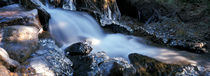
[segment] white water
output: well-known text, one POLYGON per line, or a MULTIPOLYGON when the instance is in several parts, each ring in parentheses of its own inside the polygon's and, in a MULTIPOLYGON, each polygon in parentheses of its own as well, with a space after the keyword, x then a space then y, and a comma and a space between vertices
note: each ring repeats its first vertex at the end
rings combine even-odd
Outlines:
MULTIPOLYGON (((171 63, 176 62, 180 62, 182 61, 196 64, 198 62, 189 59, 181 54, 180 52, 171 51, 170 49, 159 48, 148 46, 143 43, 140 42, 144 40, 136 37, 120 34, 105 34, 97 23, 91 16, 86 13, 82 12, 71 11, 67 11, 59 9, 47 9, 51 16, 50 23, 49 21, 49 26, 50 32, 53 38, 58 42, 63 45, 63 49, 64 48, 74 43, 81 41, 86 41, 91 42, 93 48, 93 52, 101 51, 105 51, 109 56, 114 57, 120 56, 123 57, 127 58, 127 56, 131 53, 138 53, 163 61, 171 63)), ((187 55, 189 55, 190 54, 183 52, 187 55)))
POLYGON ((60 9, 51 9, 44 7, 51 16, 51 18, 49 24, 49 29, 52 36, 55 40, 61 44, 63 49, 72 44, 78 42, 82 41, 86 41, 92 44, 93 50, 93 52, 104 51, 110 56, 113 57, 117 57, 119 56, 127 58, 127 56, 131 53, 137 53, 151 57, 164 62, 171 63, 176 63, 180 64, 185 63, 197 64, 199 60, 201 62, 203 61, 198 59, 200 56, 186 52, 180 52, 174 51, 169 49, 152 47, 144 44, 144 40, 143 39, 132 36, 125 35, 121 34, 108 34, 104 33, 97 22, 89 15, 87 13, 74 11, 68 11, 60 9), (192 59, 191 56, 195 56, 192 59))

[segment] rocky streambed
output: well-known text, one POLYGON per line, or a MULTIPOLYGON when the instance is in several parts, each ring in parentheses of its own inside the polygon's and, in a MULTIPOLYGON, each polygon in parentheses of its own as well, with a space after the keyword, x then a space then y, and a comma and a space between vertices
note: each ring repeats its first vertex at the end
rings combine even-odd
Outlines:
POLYGON ((209 42, 209 9, 208 0, 195 0, 191 1, 185 0, 181 1, 163 0, 104 0, 48 0, 18 0, 20 1, 12 0, 2 0, 0 3, 0 44, 0 76, 10 76, 16 75, 21 76, 27 75, 50 76, 124 76, 196 76, 210 76, 210 65, 209 42), (70 10, 85 11, 92 15, 104 29, 106 33, 118 33, 142 37, 146 40, 143 43, 140 39, 138 43, 142 43, 160 48, 155 50, 149 51, 142 49, 140 53, 131 53, 127 56, 123 57, 115 57, 107 55, 106 50, 102 51, 94 49, 91 45, 86 42, 78 42, 71 45, 64 49, 60 48, 59 40, 58 42, 51 35, 48 28, 50 16, 50 14, 42 7, 48 4, 53 5, 50 7, 70 10), (75 7, 72 6, 74 3, 75 7))

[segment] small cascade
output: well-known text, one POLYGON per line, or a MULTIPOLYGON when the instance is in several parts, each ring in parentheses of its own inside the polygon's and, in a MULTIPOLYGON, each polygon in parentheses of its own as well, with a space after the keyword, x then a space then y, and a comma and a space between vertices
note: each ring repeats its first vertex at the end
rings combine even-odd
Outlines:
POLYGON ((64 10, 60 9, 48 9, 46 10, 50 13, 51 17, 49 24, 49 26, 50 32, 53 37, 54 38, 62 45, 67 46, 71 44, 76 42, 83 41, 89 38, 101 38, 103 35, 102 29, 100 27, 97 23, 91 16, 86 13, 83 12, 69 11, 64 10))
MULTIPOLYGON (((70 11, 65 10, 57 8, 50 8, 45 6, 41 6, 51 15, 51 18, 49 22, 49 28, 51 35, 62 47, 62 49, 64 49, 68 46, 74 43, 79 42, 86 42, 90 44, 93 48, 93 52, 105 51, 109 56, 114 57, 123 57, 127 58, 127 56, 131 53, 138 53, 144 55, 163 61, 171 63, 179 62, 181 61, 188 62, 194 64, 198 63, 197 62, 186 57, 187 56, 192 56, 190 53, 176 52, 170 49, 160 48, 149 46, 144 43, 145 40, 138 37, 130 36, 131 35, 115 34, 108 34, 104 33, 102 29, 95 19, 88 14, 84 12, 70 11)), ((111 19, 118 19, 119 15, 119 14, 114 15, 112 9, 107 6, 107 14, 106 18, 111 19), (115 16, 114 18, 112 17, 115 16)), ((89 1, 91 0, 86 0, 89 1)))

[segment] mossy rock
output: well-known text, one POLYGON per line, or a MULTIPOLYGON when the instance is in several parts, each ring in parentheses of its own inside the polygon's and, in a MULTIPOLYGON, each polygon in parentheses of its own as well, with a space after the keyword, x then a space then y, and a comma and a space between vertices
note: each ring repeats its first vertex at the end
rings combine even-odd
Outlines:
POLYGON ((137 75, 148 76, 169 76, 167 75, 172 76, 170 75, 174 76, 176 74, 177 70, 181 68, 181 65, 171 64, 169 64, 163 63, 152 58, 150 58, 146 56, 145 56, 135 53, 131 54, 130 53, 129 57, 131 64, 133 64, 136 69, 137 73, 137 75))

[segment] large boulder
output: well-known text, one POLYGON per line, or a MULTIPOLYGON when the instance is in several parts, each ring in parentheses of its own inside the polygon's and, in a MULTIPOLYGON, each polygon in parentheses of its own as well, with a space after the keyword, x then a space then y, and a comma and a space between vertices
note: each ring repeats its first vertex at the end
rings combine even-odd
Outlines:
POLYGON ((200 76, 206 75, 208 76, 209 72, 209 70, 210 70, 208 66, 207 67, 198 65, 194 66, 196 65, 183 65, 173 64, 169 64, 161 62, 149 57, 135 53, 133 53, 129 55, 129 59, 131 63, 136 69, 136 75, 141 76, 141 75, 146 76, 198 76, 202 75, 200 76))
POLYGON ((7 27, 1 28, 1 36, 2 36, 1 40, 1 44, 0 46, 6 50, 11 58, 20 62, 22 62, 26 60, 33 52, 37 50, 38 46, 38 34, 39 32, 37 28, 32 26, 9 26, 7 27))
POLYGON ((162 63, 154 59, 150 58, 149 57, 134 53, 135 54, 131 54, 129 55, 129 59, 131 63, 132 64, 133 64, 137 71, 137 75, 148 75, 152 76, 157 75, 175 75, 176 71, 177 70, 182 66, 177 65, 173 65, 162 63))
POLYGON ((34 26, 40 30, 40 32, 42 31, 42 27, 39 21, 38 12, 36 9, 32 10, 28 11, 30 10, 23 9, 23 7, 21 7, 21 6, 17 4, 12 4, 14 5, 11 5, 0 8, 0 25, 1 29, 3 27, 15 25, 23 25, 30 26, 34 26))
POLYGON ((92 47, 91 47, 87 44, 80 42, 73 44, 65 49, 66 54, 71 55, 87 55, 92 51, 92 47))
POLYGON ((56 46, 54 41, 50 39, 41 39, 39 42, 40 48, 36 52, 32 54, 30 59, 29 59, 23 63, 25 67, 26 68, 22 68, 22 73, 25 73, 31 75, 35 75, 52 76, 71 76, 73 71, 71 67, 73 65, 71 61, 67 58, 62 50, 56 46))
POLYGON ((92 53, 88 55, 82 55, 84 56, 78 55, 73 55, 75 56, 67 55, 67 56, 71 61, 72 59, 73 65, 73 67, 72 67, 74 70, 73 75, 76 76, 115 76, 119 75, 128 76, 135 74, 135 70, 132 65, 128 63, 129 62, 122 58, 110 58, 110 57, 105 54, 107 53, 102 52, 98 52, 96 53, 92 53))

